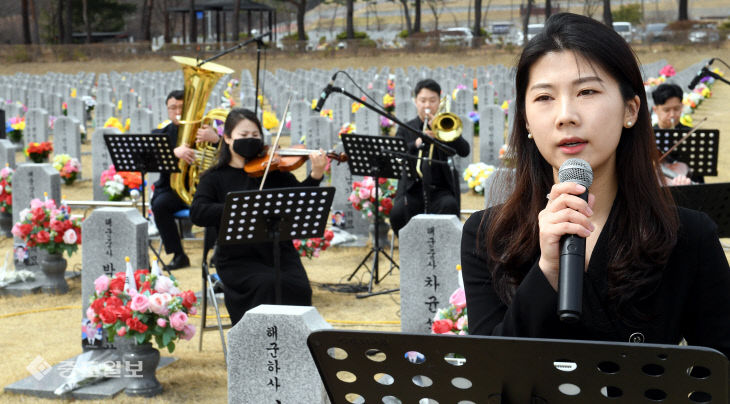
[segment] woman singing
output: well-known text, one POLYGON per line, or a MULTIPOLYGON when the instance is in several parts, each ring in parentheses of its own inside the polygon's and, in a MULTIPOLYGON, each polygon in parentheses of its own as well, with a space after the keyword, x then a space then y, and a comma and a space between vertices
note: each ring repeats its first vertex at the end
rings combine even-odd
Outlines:
POLYGON ((622 37, 602 23, 586 17, 563 13, 548 18, 543 31, 527 44, 518 62, 516 77, 516 115, 510 145, 517 167, 512 179, 516 186, 504 204, 472 215, 464 225, 461 255, 471 334, 677 344, 684 338, 690 344, 712 347, 730 356, 730 270, 712 221, 705 214, 675 206, 668 189, 659 183, 660 174, 642 77, 633 52, 622 37), (586 270, 583 277, 583 314, 578 324, 561 323, 557 311, 560 237, 570 233, 586 238, 586 270), (581 158, 592 166, 594 177, 587 203, 579 197, 586 189, 572 182, 559 183, 557 173, 562 163, 569 158, 581 158))
MULTIPOLYGON (((260 155, 263 145, 261 124, 252 111, 235 107, 228 115, 224 127, 224 145, 220 148, 219 162, 201 177, 191 207, 191 221, 198 226, 217 227, 220 223, 226 194, 233 191, 258 190, 261 178, 250 178, 244 170, 244 162, 260 155)), ((221 245, 217 254, 217 272, 225 286, 225 303, 233 324, 237 323, 246 311, 259 305, 275 303, 275 282, 273 247, 271 243, 221 245)), ((312 292, 307 275, 296 250, 290 240, 280 242, 281 260, 282 303, 290 305, 311 305, 312 292)), ((269 171, 264 188, 283 188, 303 186, 317 186, 322 179, 327 161, 323 154, 311 153, 310 158, 312 168, 309 177, 300 183, 291 172, 269 171)))

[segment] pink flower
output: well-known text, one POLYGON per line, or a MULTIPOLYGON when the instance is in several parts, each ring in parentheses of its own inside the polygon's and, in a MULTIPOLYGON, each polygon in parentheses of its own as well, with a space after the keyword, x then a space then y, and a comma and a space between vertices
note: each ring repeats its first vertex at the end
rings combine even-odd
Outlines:
POLYGON ((168 293, 155 293, 149 298, 150 310, 154 313, 160 315, 165 315, 169 314, 169 310, 167 306, 172 298, 168 293))
POLYGON ((52 199, 48 199, 44 202, 44 206, 46 209, 53 210, 56 208, 55 201, 52 199))
POLYGON ((121 337, 125 335, 127 331, 126 327, 122 326, 117 331, 117 335, 121 337))
POLYGON ((358 192, 358 195, 360 199, 369 199, 370 195, 370 190, 369 188, 361 187, 358 192))
POLYGON ((96 314, 92 307, 90 306, 89 306, 86 311, 87 320, 88 319, 93 323, 94 323, 96 315, 96 314))
POLYGON ((191 324, 186 324, 183 328, 183 335, 180 337, 185 340, 191 340, 195 334, 196 330, 195 326, 191 324))
POLYGON ((158 318, 157 321, 158 326, 162 327, 163 328, 167 326, 167 321, 163 318, 158 318))
POLYGON ((197 313, 197 308, 194 306, 192 306, 189 310, 189 314, 192 315, 196 315, 197 313))
POLYGON ((170 315, 170 323, 173 328, 178 331, 182 331, 187 323, 188 318, 185 313, 181 311, 177 311, 170 315))
POLYGON ((76 232, 72 229, 68 229, 64 232, 63 236, 63 240, 65 244, 69 244, 72 245, 76 243, 78 239, 78 236, 76 232))
POLYGON ((108 289, 110 280, 109 279, 106 275, 100 275, 94 282, 95 291, 99 294, 103 293, 108 289))
POLYGON ((169 278, 165 276, 160 276, 157 280, 155 284, 155 288, 158 292, 165 293, 170 293, 171 288, 174 288, 174 284, 172 280, 169 278))
POLYGON ((30 207, 31 205, 31 210, 44 206, 43 202, 40 199, 36 198, 32 200, 31 199, 30 207))
POLYGON ((456 322, 455 327, 461 331, 460 334, 468 325, 468 320, 467 316, 461 316, 456 322))
POLYGON ((453 292, 449 299, 449 303, 453 305, 459 309, 464 309, 462 308, 466 307, 466 302, 465 293, 463 288, 458 288, 457 290, 453 292))
POLYGON ((130 307, 133 311, 144 312, 148 310, 149 306, 149 300, 144 294, 138 293, 133 297, 131 302, 130 307))

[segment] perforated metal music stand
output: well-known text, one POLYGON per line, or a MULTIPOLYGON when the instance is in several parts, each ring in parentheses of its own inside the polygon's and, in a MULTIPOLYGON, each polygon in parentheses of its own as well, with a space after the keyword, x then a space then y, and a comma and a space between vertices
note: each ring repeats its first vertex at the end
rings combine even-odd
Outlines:
POLYGON ((721 238, 730 237, 730 183, 726 182, 724 183, 698 184, 679 186, 672 186, 670 189, 677 205, 706 213, 718 225, 718 236, 721 238))
POLYGON ((275 298, 277 304, 281 304, 281 290, 280 241, 318 237, 323 237, 335 191, 335 187, 298 187, 296 188, 268 189, 260 191, 240 191, 227 194, 221 221, 218 239, 219 245, 272 242, 273 246, 275 274, 275 298))
POLYGON ((145 174, 150 172, 167 173, 180 172, 177 164, 179 160, 174 156, 172 148, 168 141, 167 135, 163 134, 104 134, 104 139, 116 171, 140 172, 142 179, 142 189, 141 196, 143 217, 146 217, 145 200, 145 174))
MULTIPOLYGON (((353 175, 373 176, 377 185, 380 178, 400 178, 404 169, 409 177, 415 175, 415 165, 413 161, 402 157, 407 151, 405 140, 399 137, 392 137, 351 134, 342 134, 342 139, 350 170, 353 175)), ((375 235, 372 248, 349 277, 348 282, 352 279, 361 267, 366 267, 366 261, 373 255, 372 269, 369 270, 371 277, 366 294, 357 295, 358 299, 379 294, 394 292, 399 289, 389 290, 373 293, 373 283, 378 283, 392 272, 393 268, 399 268, 398 264, 380 247, 377 235, 380 224, 380 216, 376 214, 374 225, 375 235), (379 254, 383 254, 391 263, 391 269, 380 279, 378 274, 379 266, 379 254)), ((375 186, 375 212, 379 212, 379 186, 375 186)))
POLYGON ((325 330, 312 333, 308 338, 308 345, 332 403, 457 403, 607 403, 611 402, 634 403, 654 402, 677 403, 728 403, 728 361, 720 352, 705 347, 586 341, 464 336, 430 335, 325 330))
MULTIPOLYGON (((681 144, 674 149, 672 154, 676 159, 685 163, 692 169, 694 173, 705 176, 718 176, 717 168, 719 148, 719 130, 715 129, 698 129, 692 134, 681 144)), ((662 129, 655 129, 656 144, 661 153, 663 154, 684 137, 689 129, 674 129, 670 130, 662 129)))

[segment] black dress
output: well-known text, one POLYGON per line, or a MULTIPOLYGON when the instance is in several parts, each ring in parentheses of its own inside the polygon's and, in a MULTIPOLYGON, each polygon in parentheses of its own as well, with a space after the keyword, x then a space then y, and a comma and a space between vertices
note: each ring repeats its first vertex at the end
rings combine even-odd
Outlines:
POLYGON ((677 243, 664 269, 662 278, 656 292, 642 304, 652 317, 641 325, 631 325, 617 318, 614 309, 606 297, 607 277, 606 265, 613 250, 608 244, 608 236, 612 231, 612 219, 618 214, 612 210, 595 246, 583 279, 583 311, 581 319, 577 324, 563 324, 556 313, 558 294, 551 286, 538 266, 539 252, 520 272, 525 275, 508 304, 501 300, 493 286, 489 260, 477 245, 477 232, 483 234, 489 227, 488 219, 481 223, 485 211, 476 212, 465 223, 462 236, 461 261, 469 318, 469 330, 470 334, 523 337, 631 342, 642 341, 647 343, 678 344, 684 337, 689 344, 710 347, 730 356, 730 300, 727 296, 730 289, 730 269, 716 232, 716 226, 706 214, 678 207, 680 223, 677 243))
MULTIPOLYGON (((428 213, 449 214, 459 215, 460 210, 459 173, 451 169, 449 165, 434 163, 430 165, 424 163, 421 168, 429 188, 428 213)), ((423 184, 422 180, 412 181, 404 173, 398 182, 398 187, 390 217, 391 226, 396 234, 414 216, 424 212, 423 195, 423 184)), ((403 127, 399 127, 396 136, 405 139, 409 155, 418 156, 418 150, 415 143, 418 136, 403 127)), ((465 157, 470 154, 470 145, 462 136, 447 144, 453 148, 459 156, 465 157)), ((434 148, 433 160, 447 161, 451 157, 438 148, 434 148)), ((405 123, 409 126, 420 130, 423 126, 423 122, 419 117, 405 123)), ((429 148, 427 145, 423 150, 423 156, 428 158, 429 148)))
MULTIPOLYGON (((275 282, 273 247, 272 243, 248 244, 220 246, 216 255, 217 272, 225 286, 225 303, 233 323, 237 323, 246 311, 261 304, 275 304, 275 282)), ((261 179, 249 177, 242 169, 226 166, 221 168, 207 171, 201 178, 191 205, 190 213, 192 222, 198 226, 213 227, 219 226, 226 194, 233 191, 258 190, 261 179)), ((292 241, 280 241, 281 262, 282 303, 289 305, 311 305, 312 292, 307 275, 292 241)), ((300 183, 293 174, 271 171, 266 181, 265 189, 316 186, 321 182, 310 177, 300 183)))

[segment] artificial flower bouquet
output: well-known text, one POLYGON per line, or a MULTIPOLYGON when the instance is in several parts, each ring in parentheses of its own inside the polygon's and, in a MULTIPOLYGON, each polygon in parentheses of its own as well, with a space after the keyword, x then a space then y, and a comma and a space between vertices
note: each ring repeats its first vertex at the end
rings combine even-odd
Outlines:
POLYGON ((310 259, 313 257, 319 257, 320 252, 326 250, 330 245, 331 240, 334 238, 334 232, 331 230, 325 230, 324 236, 323 238, 295 239, 293 241, 293 245, 300 255, 302 257, 306 257, 310 259))
POLYGON ((142 184, 142 178, 140 173, 136 172, 117 172, 112 163, 108 169, 102 172, 101 176, 100 183, 103 188, 104 193, 108 196, 110 201, 119 201, 128 196, 131 196, 132 194, 141 190, 142 184))
MULTIPOLYGON (((352 185, 353 189, 348 199, 356 210, 361 211, 364 218, 374 218, 375 210, 375 182, 373 178, 368 176, 361 181, 355 181, 352 185)), ((379 178, 378 202, 379 200, 378 214, 381 219, 388 217, 393 207, 393 199, 395 195, 397 181, 391 179, 379 178)))
MULTIPOLYGON (((118 129, 121 133, 123 133, 129 130, 130 126, 130 120, 128 117, 125 121, 125 122, 124 126, 118 119, 114 117, 109 117, 102 127, 107 128, 114 128, 118 129)), ((120 106, 121 104, 121 99, 120 101, 120 106)))
POLYGON ((465 293, 463 287, 459 287, 452 294, 449 299, 450 307, 438 310, 434 318, 432 325, 432 334, 453 334, 464 335, 468 334, 468 322, 465 293))
POLYGON ((47 162, 48 158, 50 154, 53 150, 53 144, 49 141, 44 142, 32 142, 28 144, 24 151, 26 156, 30 158, 34 163, 42 163, 47 162))
POLYGON ((69 257, 76 251, 81 243, 81 218, 71 218, 70 209, 65 205, 57 206, 53 199, 41 200, 37 198, 31 201, 30 206, 19 213, 19 221, 12 227, 12 234, 17 237, 23 239, 27 247, 38 247, 45 250, 50 254, 56 254, 66 252, 69 257))
POLYGON ((9 140, 13 143, 20 143, 23 138, 23 131, 25 130, 26 124, 25 117, 11 117, 6 123, 6 132, 9 140))
POLYGON ((107 331, 108 341, 113 342, 116 336, 132 339, 139 345, 151 342, 153 337, 159 349, 166 348, 171 354, 175 348, 175 341, 179 339, 190 340, 194 336, 196 329, 190 322, 189 316, 197 314, 196 297, 192 290, 180 291, 177 281, 161 274, 157 268, 151 275, 149 270, 142 269, 132 272, 128 262, 128 273, 118 272, 111 278, 106 275, 102 275, 94 281, 94 293, 90 298, 90 305, 86 312, 86 317, 93 325, 102 327, 107 331))
POLYGON ((0 213, 12 214, 12 181, 14 170, 7 165, 0 170, 0 213))
POLYGON ((480 162, 470 164, 464 171, 463 178, 467 183, 470 189, 479 194, 483 194, 484 192, 486 180, 496 171, 494 166, 480 162))
POLYGON ((52 164, 55 169, 60 172, 60 176, 66 185, 70 185, 74 183, 78 176, 81 165, 78 159, 70 157, 68 154, 62 154, 54 156, 52 164))

